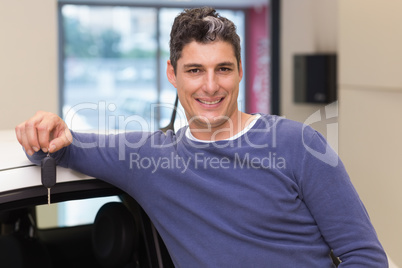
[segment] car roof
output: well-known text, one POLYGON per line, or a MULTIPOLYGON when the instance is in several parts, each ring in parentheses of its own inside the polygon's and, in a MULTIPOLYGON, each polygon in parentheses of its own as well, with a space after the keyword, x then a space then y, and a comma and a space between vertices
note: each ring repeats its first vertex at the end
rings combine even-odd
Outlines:
MULTIPOLYGON (((13 190, 41 185, 41 172, 40 167, 33 164, 29 161, 22 147, 17 140, 14 130, 0 130, 0 192, 4 192, 13 190)), ((60 183, 73 181, 94 179, 93 178, 65 168, 57 167, 57 183, 60 183)))

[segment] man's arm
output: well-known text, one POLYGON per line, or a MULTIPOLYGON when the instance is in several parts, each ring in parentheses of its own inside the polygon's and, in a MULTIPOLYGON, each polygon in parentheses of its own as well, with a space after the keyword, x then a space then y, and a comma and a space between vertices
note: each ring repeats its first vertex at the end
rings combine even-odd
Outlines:
POLYGON ((36 164, 40 164, 42 158, 46 156, 47 152, 50 152, 59 166, 75 170, 87 175, 103 180, 127 191, 128 184, 133 183, 133 179, 137 166, 132 163, 131 156, 136 154, 147 141, 152 134, 149 132, 143 132, 139 131, 135 132, 120 133, 115 135, 102 135, 94 133, 78 133, 70 131, 63 120, 55 114, 44 112, 37 112, 35 116, 17 126, 16 131, 17 138, 28 155, 29 160, 36 164))
POLYGON ((307 145, 310 150, 321 153, 314 155, 310 152, 306 151, 300 167, 300 183, 302 186, 303 198, 315 220, 324 238, 332 249, 334 250, 334 254, 340 258, 342 262, 338 267, 388 267, 387 258, 365 208, 349 178, 349 177, 342 163, 334 151, 328 147, 324 138, 318 133, 314 133, 310 138, 307 145), (338 162, 325 161, 325 159, 319 157, 337 157, 338 162))

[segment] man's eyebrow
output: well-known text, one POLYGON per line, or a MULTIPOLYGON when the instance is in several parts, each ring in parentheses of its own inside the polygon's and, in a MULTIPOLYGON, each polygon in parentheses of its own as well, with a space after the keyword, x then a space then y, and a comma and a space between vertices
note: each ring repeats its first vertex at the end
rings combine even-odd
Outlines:
MULTIPOLYGON (((189 64, 185 64, 182 66, 186 69, 191 68, 199 68, 203 66, 202 64, 194 63, 190 63, 189 64)), ((223 66, 235 66, 235 63, 228 61, 226 62, 222 62, 217 65, 218 67, 223 66)))
POLYGON ((186 64, 183 66, 185 69, 197 67, 197 68, 202 67, 202 64, 192 63, 188 63, 190 64, 186 64))
POLYGON ((218 66, 235 66, 235 63, 229 61, 227 62, 223 62, 218 64, 218 66))

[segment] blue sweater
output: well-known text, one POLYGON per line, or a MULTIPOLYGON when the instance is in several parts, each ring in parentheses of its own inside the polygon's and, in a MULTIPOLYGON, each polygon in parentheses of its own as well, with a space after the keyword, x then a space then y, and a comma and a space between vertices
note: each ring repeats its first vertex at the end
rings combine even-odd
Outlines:
POLYGON ((159 131, 151 133, 135 132, 106 136, 91 134, 73 133, 74 140, 73 144, 54 154, 59 164, 106 181, 124 190, 138 201, 150 217, 161 235, 177 267, 332 267, 329 255, 331 248, 342 261, 339 267, 388 267, 386 256, 366 211, 346 172, 342 163, 318 132, 297 122, 264 114, 249 131, 235 140, 203 143, 187 139, 184 127, 175 134, 169 131, 165 134, 159 131))

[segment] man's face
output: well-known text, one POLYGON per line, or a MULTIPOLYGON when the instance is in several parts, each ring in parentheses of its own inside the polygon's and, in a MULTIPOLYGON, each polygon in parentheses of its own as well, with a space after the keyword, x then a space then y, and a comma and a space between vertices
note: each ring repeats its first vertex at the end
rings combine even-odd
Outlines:
POLYGON ((239 69, 232 45, 226 42, 220 41, 204 44, 193 41, 184 47, 180 58, 177 63, 176 75, 172 66, 168 60, 167 76, 170 82, 176 87, 180 101, 185 111, 190 127, 199 128, 216 128, 228 123, 229 119, 237 122, 238 109, 237 100, 239 89, 239 84, 242 78, 243 74, 241 63, 239 69))

